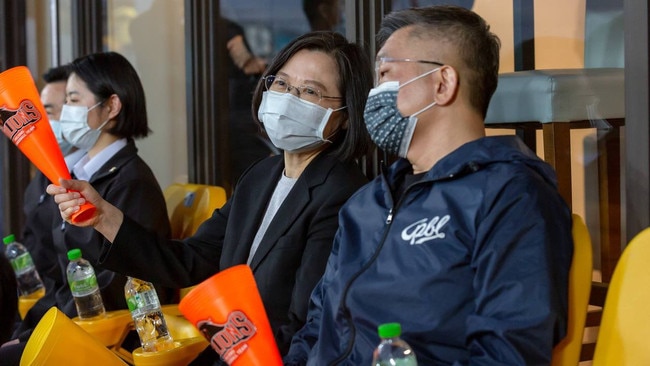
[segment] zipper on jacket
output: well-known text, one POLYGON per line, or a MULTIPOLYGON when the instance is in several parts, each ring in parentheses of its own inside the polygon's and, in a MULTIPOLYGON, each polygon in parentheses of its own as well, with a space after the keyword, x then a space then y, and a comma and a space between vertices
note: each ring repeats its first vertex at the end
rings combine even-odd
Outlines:
POLYGON ((385 229, 379 245, 373 254, 373 255, 363 267, 353 275, 346 285, 341 300, 340 307, 343 311, 344 316, 349 324, 350 330, 350 339, 344 353, 328 364, 331 366, 338 365, 348 357, 352 351, 356 336, 356 331, 351 314, 346 304, 346 300, 348 292, 351 286, 362 273, 366 271, 377 258, 386 240, 391 225, 393 213, 392 207, 389 212, 389 215, 386 221, 387 225, 385 229))

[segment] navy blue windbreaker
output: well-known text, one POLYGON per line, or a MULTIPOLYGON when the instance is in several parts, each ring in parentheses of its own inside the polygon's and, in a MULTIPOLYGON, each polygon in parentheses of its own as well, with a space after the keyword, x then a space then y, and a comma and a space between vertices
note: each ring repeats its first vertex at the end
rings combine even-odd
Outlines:
POLYGON ((290 352, 285 358, 285 365, 371 365, 373 348, 379 343, 377 325, 387 322, 398 322, 402 324, 403 337, 414 349, 420 365, 549 365, 553 346, 566 335, 568 275, 573 250, 570 210, 557 192, 555 174, 550 166, 538 158, 514 135, 484 138, 465 144, 441 160, 418 182, 410 186, 397 201, 392 200, 391 189, 412 168, 406 159, 398 161, 386 172, 359 190, 342 208, 339 217, 339 227, 325 274, 311 296, 307 325, 294 336, 290 352))

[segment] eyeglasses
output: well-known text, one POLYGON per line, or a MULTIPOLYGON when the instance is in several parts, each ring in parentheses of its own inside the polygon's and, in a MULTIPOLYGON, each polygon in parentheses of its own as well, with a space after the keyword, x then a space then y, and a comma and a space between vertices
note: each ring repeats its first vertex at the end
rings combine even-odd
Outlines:
POLYGON ((380 78, 379 71, 380 68, 383 63, 392 62, 409 62, 429 64, 441 66, 445 64, 435 61, 425 60, 421 60, 405 58, 380 57, 376 57, 375 62, 375 84, 377 84, 380 78))
POLYGON ((336 97, 323 95, 319 89, 312 86, 301 85, 299 86, 293 86, 284 79, 278 76, 272 75, 268 75, 264 77, 264 84, 267 90, 282 93, 286 93, 295 90, 299 98, 312 103, 318 104, 323 99, 343 99, 343 97, 336 97))

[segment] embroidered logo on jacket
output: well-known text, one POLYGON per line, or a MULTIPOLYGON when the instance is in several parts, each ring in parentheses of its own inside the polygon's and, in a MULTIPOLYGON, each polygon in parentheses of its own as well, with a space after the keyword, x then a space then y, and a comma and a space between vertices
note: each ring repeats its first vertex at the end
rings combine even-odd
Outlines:
POLYGON ((450 219, 449 214, 441 217, 437 216, 430 219, 426 218, 419 220, 408 226, 402 231, 401 236, 403 240, 408 241, 412 245, 421 244, 431 240, 445 238, 445 233, 441 231, 443 227, 450 219))

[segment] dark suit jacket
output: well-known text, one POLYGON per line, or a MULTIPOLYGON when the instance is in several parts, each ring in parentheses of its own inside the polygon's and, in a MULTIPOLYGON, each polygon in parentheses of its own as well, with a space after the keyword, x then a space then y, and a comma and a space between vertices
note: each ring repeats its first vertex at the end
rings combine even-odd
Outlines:
MULTIPOLYGON (((308 166, 299 178, 274 217, 251 262, 251 266, 271 325, 282 354, 286 353, 292 336, 305 323, 309 296, 324 271, 338 224, 338 211, 345 201, 367 180, 355 164, 342 162, 322 152, 308 166)), ((185 287, 199 283, 219 271, 235 265, 246 263, 253 239, 261 222, 269 200, 284 169, 284 161, 281 155, 262 160, 251 167, 244 173, 233 195, 221 209, 215 210, 212 217, 202 224, 194 236, 183 241, 171 241, 145 230, 126 217, 111 247, 102 258, 104 266, 141 278, 173 286, 185 287)))
MULTIPOLYGON (((58 265, 61 281, 57 282, 57 287, 47 292, 30 310, 14 334, 22 339, 36 326, 41 318, 51 306, 56 306, 70 318, 77 316, 76 308, 66 277, 67 251, 74 248, 81 248, 82 256, 93 264, 105 307, 107 311, 128 308, 124 296, 124 288, 126 277, 98 265, 96 261, 103 247, 108 244, 101 234, 90 227, 78 227, 64 223, 58 211, 58 207, 55 203, 52 208, 56 210, 55 219, 50 224, 51 236, 56 255, 49 259, 58 265)), ((137 149, 133 141, 129 141, 127 145, 119 151, 91 177, 90 182, 105 200, 120 208, 123 212, 136 220, 142 225, 155 231, 166 237, 170 237, 170 227, 163 194, 152 172, 147 165, 137 154, 137 149)), ((169 303, 177 300, 176 292, 159 286, 155 286, 161 303, 169 303)))

